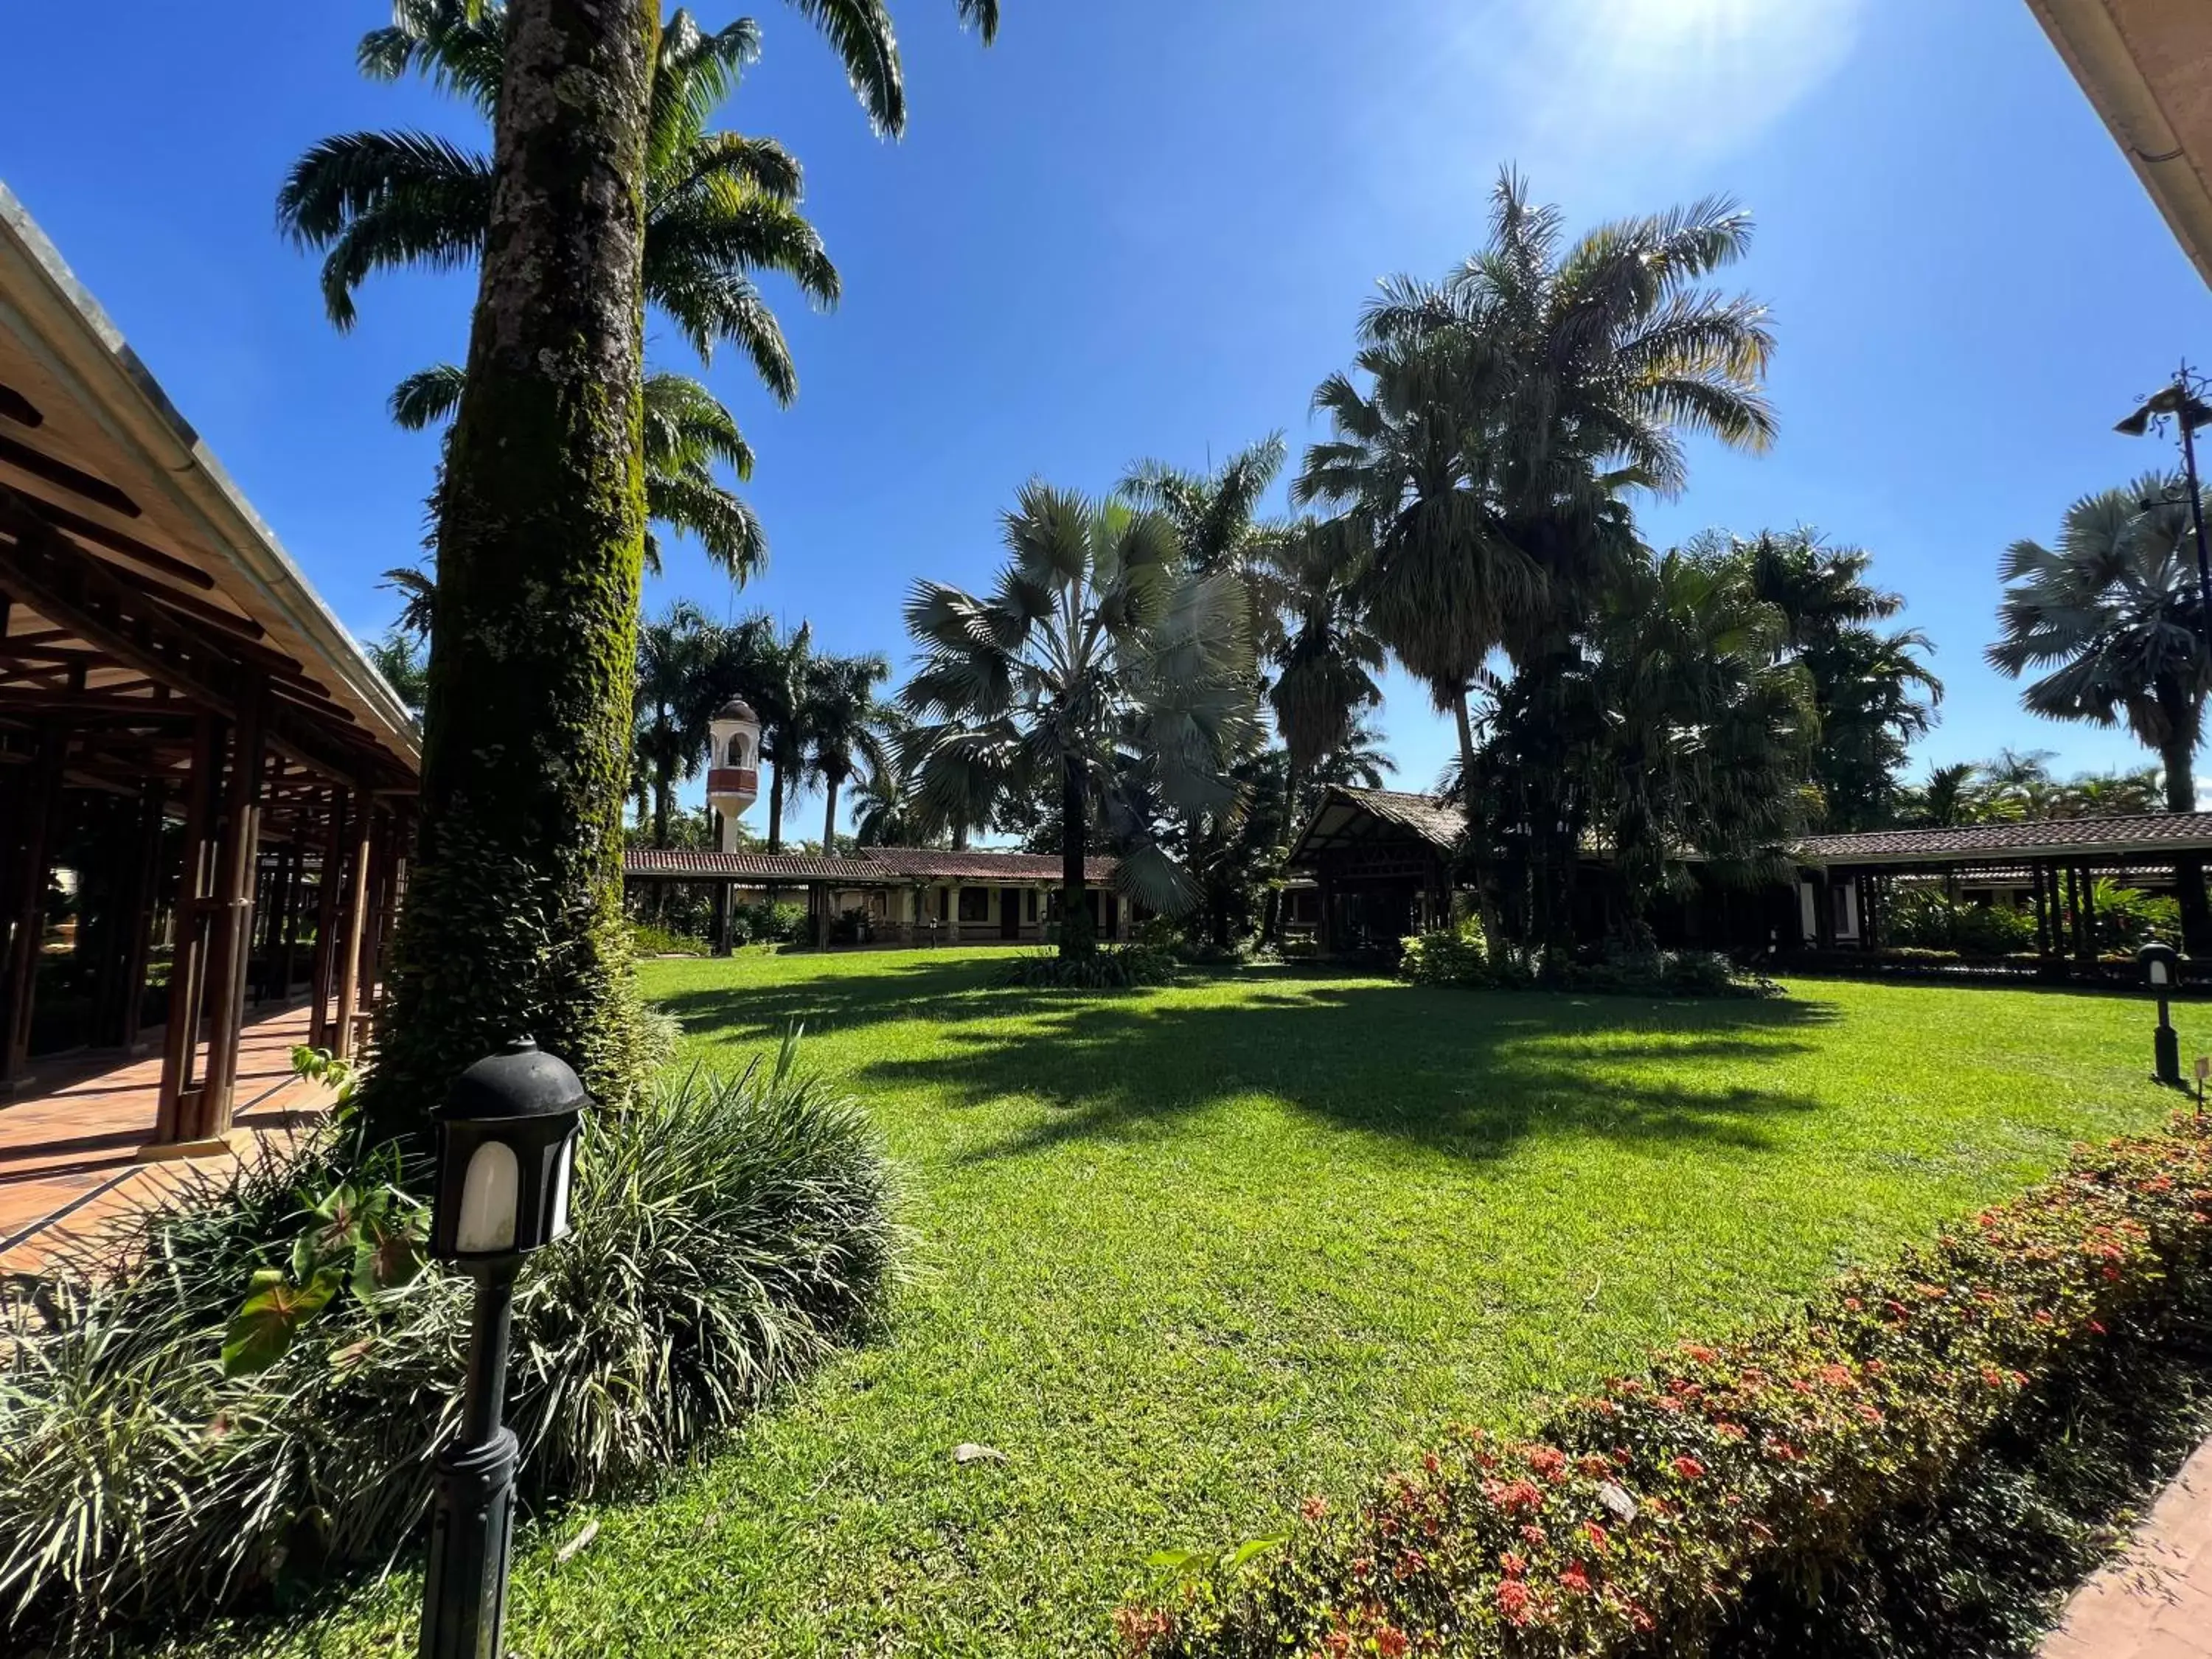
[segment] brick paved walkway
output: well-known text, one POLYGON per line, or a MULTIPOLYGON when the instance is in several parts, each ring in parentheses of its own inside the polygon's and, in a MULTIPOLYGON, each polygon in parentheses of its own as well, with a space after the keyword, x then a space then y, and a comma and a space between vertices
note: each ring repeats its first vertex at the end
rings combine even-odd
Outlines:
POLYGON ((52 1260, 97 1239, 117 1217, 171 1200, 185 1184, 222 1172, 235 1163, 237 1149, 289 1131, 305 1115, 319 1115, 331 1104, 329 1090, 294 1075, 289 1050, 307 1038, 309 1011, 303 1002, 249 1023, 241 1036, 232 1153, 215 1158, 149 1161, 141 1156, 154 1132, 161 1062, 158 1031, 149 1056, 135 1060, 52 1064, 27 1092, 0 1100, 0 1273, 34 1273, 52 1260))
POLYGON ((2148 1515, 2125 1554, 2079 1590, 2069 1602, 2064 1621, 2042 1644, 2039 1659, 2212 1659, 2212 1439, 2202 1445, 2148 1515))

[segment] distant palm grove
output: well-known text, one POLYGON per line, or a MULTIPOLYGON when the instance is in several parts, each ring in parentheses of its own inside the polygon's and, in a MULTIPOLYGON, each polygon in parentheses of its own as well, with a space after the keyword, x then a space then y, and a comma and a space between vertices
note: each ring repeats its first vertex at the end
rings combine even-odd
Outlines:
MULTIPOLYGON (((1711 880, 1771 878, 1800 834, 2191 805, 2205 679, 2175 508, 2134 508, 2154 482, 2077 507, 2056 550, 2015 545, 1993 663, 2032 679, 2023 700, 2038 714, 2126 726, 2159 756, 2164 774, 2053 779, 2038 750, 1905 774, 1943 696, 1926 635, 1905 625, 1868 552, 1804 526, 1706 533, 1662 550, 1638 533, 1636 503, 1687 489, 1692 439, 1759 452, 1778 429, 1764 385, 1776 341, 1761 302, 1715 285, 1751 245, 1750 216, 1717 198, 1572 234, 1513 173, 1499 177, 1483 243, 1440 278, 1390 277, 1356 319, 1349 367, 1316 388, 1311 411, 1325 429, 1297 461, 1276 433, 1206 471, 1140 459, 1100 493, 1038 479, 1016 489, 1002 521, 1003 569, 981 593, 917 579, 906 605, 912 672, 756 613, 724 625, 682 599, 638 629, 631 682, 627 836, 659 847, 714 844, 712 814, 676 800, 703 765, 712 713, 736 696, 759 714, 767 782, 764 848, 1012 841, 1061 859, 1068 916, 1088 853, 1115 853, 1120 885, 1206 945, 1276 937, 1287 848, 1328 784, 1390 775, 1374 726, 1384 664, 1401 664, 1455 726, 1457 759, 1426 787, 1465 817, 1459 869, 1493 936, 1543 953, 1581 945, 1566 891, 1577 859, 1598 848, 1614 870, 1613 945, 1647 945, 1650 910, 1698 862, 1711 880), (788 804, 820 787, 819 834, 787 821, 788 804)), ((841 279, 803 212, 799 163, 775 143, 712 125, 758 43, 750 21, 711 33, 678 11, 653 45, 644 141, 641 295, 702 362, 733 347, 779 403, 797 396, 799 374, 757 279, 779 276, 816 305, 836 301, 841 279)), ((380 268, 472 261, 486 245, 495 170, 487 156, 412 133, 333 137, 301 157, 279 198, 283 224, 323 257, 322 292, 333 324, 349 326, 362 284, 380 268)), ((657 568, 655 531, 694 538, 738 586, 765 568, 770 536, 738 494, 753 458, 736 421, 700 380, 665 367, 641 375, 645 568, 657 568)), ((410 0, 359 52, 370 76, 417 76, 495 115, 502 14, 449 0, 410 0)), ((390 573, 407 604, 376 657, 411 701, 429 697, 443 586, 428 568, 390 573)), ((466 397, 467 371, 441 364, 394 389, 393 418, 416 428, 451 418, 466 397)), ((888 122, 890 104, 841 40, 872 118, 888 122)), ((1093 948, 1071 925, 1063 953, 1093 948)))

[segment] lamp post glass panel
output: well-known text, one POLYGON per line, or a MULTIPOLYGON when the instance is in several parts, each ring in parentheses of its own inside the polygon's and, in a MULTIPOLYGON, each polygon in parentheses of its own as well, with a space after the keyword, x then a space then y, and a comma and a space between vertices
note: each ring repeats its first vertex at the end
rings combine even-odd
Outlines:
POLYGON ((514 1479, 518 1458, 516 1437, 501 1423, 514 1284, 522 1257, 566 1235, 575 1141, 582 1109, 590 1103, 574 1071, 525 1036, 471 1066, 456 1079, 439 1115, 440 1148, 432 1229, 432 1254, 473 1274, 477 1292, 460 1427, 455 1439, 440 1455, 420 1650, 422 1659, 499 1659, 511 1545, 514 1479))
POLYGON ((2137 956, 2145 969, 2146 981, 2158 1000, 2158 1024, 2154 1035, 2154 1077, 2158 1082, 2179 1087, 2183 1083, 2179 1061, 2178 1036, 2170 1021, 2170 994, 2177 981, 2178 954, 2172 946, 2154 942, 2142 946, 2137 956))

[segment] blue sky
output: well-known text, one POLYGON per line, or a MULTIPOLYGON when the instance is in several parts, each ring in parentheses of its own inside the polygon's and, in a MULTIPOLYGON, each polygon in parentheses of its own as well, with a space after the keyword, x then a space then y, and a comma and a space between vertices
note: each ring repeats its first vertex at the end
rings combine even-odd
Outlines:
MULTIPOLYGON (((2167 458, 2109 428, 2186 350, 2212 356, 2212 301, 2020 0, 1917 6, 1893 0, 1007 0, 1000 43, 988 52, 954 27, 951 0, 897 0, 913 116, 904 143, 873 139, 830 55, 793 8, 757 5, 767 45, 724 124, 782 139, 807 166, 810 210, 844 274, 845 303, 823 316, 769 282, 799 362, 800 401, 780 411, 732 360, 711 373, 760 455, 750 495, 772 538, 771 573, 741 596, 680 543, 647 596, 811 617, 826 646, 905 656, 897 607, 915 575, 981 583, 997 562, 996 516, 1028 475, 1101 490, 1142 455, 1200 465, 1279 427, 1302 447, 1312 386, 1347 361, 1355 311, 1384 272, 1438 273, 1478 242, 1495 172, 1510 161, 1577 226, 1720 191, 1753 208, 1760 229, 1740 283, 1771 304, 1781 345, 1771 384, 1783 435, 1764 457, 1698 453, 1686 496, 1641 508, 1650 538, 1805 522, 1864 547, 1932 638, 1949 695, 1924 759, 1983 757, 2003 745, 2056 750, 2061 770, 2142 762, 2125 736, 2032 720, 1982 661, 2006 542, 2052 532, 2067 501, 2167 458)), ((349 337, 324 322, 311 263, 275 234, 270 203, 287 164, 315 137, 349 127, 415 125, 471 137, 471 118, 422 87, 368 84, 352 69, 353 42, 383 17, 374 0, 269 9, 247 28, 210 28, 198 9, 127 0, 104 8, 94 50, 72 8, 19 7, 7 20, 9 97, 0 102, 0 169, 344 618, 374 633, 394 609, 378 573, 415 556, 434 441, 392 429, 382 401, 401 374, 463 351, 472 279, 405 276, 374 281, 349 337)), ((1450 744, 1419 692, 1394 676, 1383 718, 1404 781, 1427 783, 1450 744)), ((652 356, 681 367, 683 345, 656 328, 652 356)))

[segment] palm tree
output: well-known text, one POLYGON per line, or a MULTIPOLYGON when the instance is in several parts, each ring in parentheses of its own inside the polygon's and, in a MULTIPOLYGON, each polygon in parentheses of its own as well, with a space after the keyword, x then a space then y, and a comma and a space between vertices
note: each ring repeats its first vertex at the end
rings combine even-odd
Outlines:
POLYGON ((1832 545, 1811 528, 1762 532, 1748 543, 1714 535, 1692 543, 1702 550, 1727 550, 1747 568, 1755 595, 1775 606, 1785 621, 1787 648, 1810 672, 1821 726, 1811 772, 1825 803, 1826 824, 1844 830, 1870 829, 1895 817, 1899 775, 1911 743, 1931 730, 1943 687, 1921 659, 1934 647, 1923 631, 1909 629, 1884 631, 1873 625, 1895 617, 1905 604, 1900 595, 1872 585, 1870 555, 1860 548, 1832 545))
POLYGON ((1379 706, 1382 694, 1374 677, 1383 667, 1384 649, 1368 624, 1357 588, 1361 550, 1347 540, 1346 524, 1308 520, 1277 539, 1267 554, 1283 617, 1273 658, 1277 674, 1268 690, 1269 702, 1289 756, 1288 796, 1295 807, 1301 797, 1303 778, 1312 775, 1325 758, 1342 752, 1359 727, 1360 712, 1379 706))
MULTIPOLYGON (((457 1072, 517 1030, 574 1065, 595 1098, 620 1105, 641 1085, 649 1049, 631 975, 621 898, 622 811, 629 775, 639 581, 647 514, 641 455, 645 227, 654 138, 659 32, 649 12, 511 0, 501 34, 492 166, 465 389, 448 441, 439 502, 437 617, 427 699, 419 815, 376 1065, 358 1098, 363 1146, 397 1137, 419 1146, 429 1109, 457 1072)), ((881 7, 815 0, 808 14, 827 27, 881 123, 895 127, 904 115, 896 53, 881 7)), ((992 31, 997 0, 959 0, 963 15, 992 31)), ((465 233, 443 245, 475 251, 465 233)))
MULTIPOLYGON (((719 483, 713 467, 726 465, 742 482, 753 475, 754 454, 729 411, 696 379, 659 371, 647 374, 642 389, 642 453, 648 515, 681 535, 696 536, 708 556, 739 586, 763 572, 768 558, 765 534, 749 504, 719 483)), ((459 403, 465 376, 458 365, 442 364, 410 376, 393 392, 389 406, 393 420, 404 429, 417 430, 448 419, 459 403)), ((658 542, 648 527, 643 556, 646 571, 657 576, 662 568, 658 542)), ((418 589, 404 586, 412 615, 418 589)), ((427 632, 428 602, 422 611, 427 632)))
POLYGON ((853 777, 890 769, 890 757, 878 732, 878 714, 874 690, 890 678, 890 665, 882 655, 872 653, 848 657, 826 656, 814 659, 806 679, 805 699, 812 772, 823 781, 825 795, 823 852, 832 856, 836 845, 836 816, 840 790, 853 777))
POLYGON ((968 812, 978 796, 1006 790, 1057 793, 1061 855, 1061 952, 1076 956, 1090 950, 1085 860, 1095 822, 1122 848, 1117 884, 1157 911, 1181 912, 1193 898, 1190 880, 1161 848, 1160 818, 1170 815, 1187 823, 1226 811, 1237 793, 1231 771, 1254 730, 1247 593, 1234 574, 1192 571, 1165 515, 1112 499, 1103 503, 1033 480, 1004 521, 1007 562, 993 592, 981 599, 938 582, 916 583, 905 611, 921 661, 901 697, 910 714, 937 725, 918 781, 926 800, 949 822, 968 812))
POLYGON ((418 638, 401 624, 396 624, 377 640, 362 641, 363 652, 409 712, 419 719, 427 689, 427 662, 418 638))
POLYGON ((1386 738, 1363 716, 1355 717, 1340 743, 1324 754, 1313 770, 1313 782, 1381 790, 1397 769, 1397 761, 1382 746, 1386 738))
POLYGON ((765 850, 772 854, 781 852, 784 801, 811 778, 811 734, 808 724, 807 690, 814 661, 811 624, 805 623, 780 641, 770 638, 753 657, 741 692, 754 708, 762 727, 760 757, 770 768, 769 825, 765 850))
POLYGON ((675 782, 696 774, 706 747, 714 702, 709 680, 718 653, 723 648, 720 632, 693 602, 678 599, 658 619, 641 624, 638 635, 634 751, 645 769, 653 805, 653 846, 666 848, 675 782))
MULTIPOLYGON (((2036 714, 2109 726, 2123 724, 2159 757, 2165 779, 2166 808, 2178 813, 2196 811, 2194 757, 2203 738, 2205 699, 2212 680, 2202 631, 2206 624, 2197 586, 2186 488, 2179 478, 2150 474, 2129 487, 2082 498, 2067 509, 2056 550, 2024 538, 2008 549, 2000 574, 2008 585, 1999 613, 2000 638, 1985 651, 1990 664, 2015 678, 2040 671, 2021 690, 2022 706, 2036 714)), ((2200 860, 2179 871, 2179 896, 2186 946, 2193 954, 2212 950, 2212 911, 2208 909, 2200 860)))
POLYGON ((1293 498, 1337 504, 1359 519, 1373 550, 1366 586, 1375 631, 1457 720, 1463 775, 1475 769, 1468 690, 1500 647, 1524 664, 1547 653, 1636 550, 1620 490, 1632 483, 1671 494, 1686 482, 1685 435, 1705 435, 1740 449, 1763 447, 1774 427, 1759 386, 1772 345, 1761 306, 1698 286, 1745 252, 1750 219, 1724 200, 1604 226, 1565 246, 1558 210, 1528 204, 1524 182, 1508 171, 1497 184, 1488 243, 1440 285, 1394 277, 1363 319, 1358 376, 1334 375, 1314 395, 1336 435, 1310 449, 1293 498))
POLYGON ((1933 769, 1924 784, 1904 792, 1900 803, 1900 817, 1915 827, 1957 828, 1983 821, 1985 811, 1978 784, 1981 769, 1976 763, 1955 763, 1933 769))
POLYGON ((1632 933, 1641 942, 1648 907, 1661 890, 1683 879, 1682 854, 1694 848, 1716 872, 1770 871, 1787 836, 1802 826, 1806 803, 1801 780, 1819 726, 1810 674, 1784 650, 1787 624, 1778 608, 1762 601, 1732 561, 1677 550, 1650 562, 1611 595, 1595 628, 1593 664, 1583 684, 1587 730, 1601 734, 1583 750, 1582 769, 1595 823, 1613 848, 1627 893, 1632 933))

